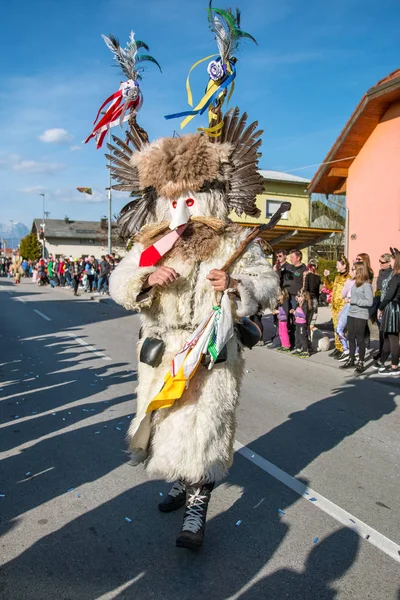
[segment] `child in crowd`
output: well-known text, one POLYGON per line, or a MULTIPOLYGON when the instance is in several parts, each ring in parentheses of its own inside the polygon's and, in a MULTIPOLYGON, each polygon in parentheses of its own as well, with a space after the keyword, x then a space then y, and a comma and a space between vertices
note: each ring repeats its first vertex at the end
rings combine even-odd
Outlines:
POLYGON ((311 299, 309 293, 307 292, 300 291, 296 297, 297 305, 296 309, 292 309, 290 313, 294 314, 296 330, 295 331, 295 348, 294 353, 300 357, 303 358, 309 357, 309 346, 308 323, 308 317, 311 311, 312 307, 311 299))
POLYGON ((278 308, 271 312, 277 317, 278 325, 278 334, 280 339, 281 345, 278 349, 279 351, 286 352, 290 351, 290 342, 287 324, 287 315, 284 309, 284 304, 288 297, 288 294, 286 290, 283 290, 280 295, 278 301, 278 308))

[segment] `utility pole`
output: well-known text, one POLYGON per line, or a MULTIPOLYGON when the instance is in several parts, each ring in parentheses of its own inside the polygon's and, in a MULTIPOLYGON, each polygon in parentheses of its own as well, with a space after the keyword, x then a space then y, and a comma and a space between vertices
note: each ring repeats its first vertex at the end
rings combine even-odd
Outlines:
POLYGON ((42 225, 43 229, 43 238, 42 243, 43 241, 42 250, 42 257, 44 260, 45 256, 45 194, 43 193, 38 194, 43 197, 43 221, 42 225))
MULTIPOLYGON (((112 184, 111 175, 111 168, 109 170, 109 177, 108 198, 108 254, 111 255, 112 251, 112 228, 111 224, 112 206, 112 195, 111 182, 112 184)), ((110 127, 108 133, 109 145, 111 142, 111 128, 110 127)), ((108 165, 111 167, 111 159, 108 165)))

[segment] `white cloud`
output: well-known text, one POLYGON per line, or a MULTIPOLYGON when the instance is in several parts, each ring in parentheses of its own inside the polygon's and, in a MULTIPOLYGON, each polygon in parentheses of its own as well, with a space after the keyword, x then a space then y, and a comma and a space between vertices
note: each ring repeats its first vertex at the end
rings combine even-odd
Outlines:
POLYGON ((41 194, 39 193, 43 193, 47 190, 44 187, 40 186, 31 186, 33 187, 29 187, 18 189, 17 192, 26 194, 30 195, 41 194))
POLYGON ((13 170, 21 172, 30 173, 37 173, 50 174, 56 172, 63 168, 63 165, 59 163, 43 162, 32 160, 19 160, 11 164, 13 170))
POLYGON ((63 164, 44 161, 29 160, 23 159, 19 154, 11 154, 7 156, 0 158, 0 167, 7 168, 19 173, 38 174, 52 174, 64 168, 63 164))
POLYGON ((70 149, 72 151, 78 151, 82 150, 82 146, 74 145, 76 146, 71 146, 70 149))
POLYGON ((54 128, 45 130, 42 134, 38 136, 38 139, 45 143, 66 144, 70 143, 72 139, 72 135, 68 133, 68 131, 62 128, 54 128))

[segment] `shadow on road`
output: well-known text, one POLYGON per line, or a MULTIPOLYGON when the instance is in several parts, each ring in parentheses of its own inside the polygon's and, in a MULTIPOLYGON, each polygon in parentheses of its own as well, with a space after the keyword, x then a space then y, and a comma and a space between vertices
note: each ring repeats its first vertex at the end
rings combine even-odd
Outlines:
MULTIPOLYGON (((197 555, 174 548, 174 539, 180 528, 182 513, 160 514, 156 508, 160 490, 165 491, 160 482, 143 483, 84 513, 56 531, 42 538, 4 567, 2 598, 6 600, 57 598, 62 600, 149 599, 188 599, 208 597, 217 600, 239 597, 248 600, 267 598, 278 600, 285 598, 329 600, 336 597, 335 581, 344 575, 356 559, 360 542, 356 534, 344 528, 327 536, 314 546, 313 541, 314 532, 310 532, 310 549, 304 569, 285 568, 268 574, 253 585, 252 581, 277 553, 289 530, 289 524, 278 514, 278 508, 285 510, 300 500, 296 494, 237 454, 227 485, 242 488, 242 496, 232 505, 209 521, 205 548, 197 555), (125 522, 125 515, 132 519, 132 523, 125 522)), ((395 402, 389 387, 382 386, 376 400, 363 397, 367 382, 355 380, 333 395, 288 416, 288 420, 251 444, 251 448, 295 476, 322 453, 327 452, 371 421, 377 420, 395 410, 395 402)), ((115 435, 94 439, 94 426, 90 425, 71 432, 59 434, 36 444, 27 451, 5 462, 5 471, 9 479, 16 479, 34 462, 34 469, 43 470, 54 464, 57 469, 38 479, 34 490, 12 498, 14 518, 20 516, 30 508, 67 491, 65 477, 57 478, 57 470, 67 470, 71 488, 94 480, 122 464, 121 437, 115 435)), ((223 485, 213 493, 223 504, 227 501, 223 485)), ((124 476, 129 478, 132 467, 124 466, 124 476)), ((116 423, 113 419, 106 424, 113 428, 116 423)), ((10 520, 2 528, 10 526, 10 520)))

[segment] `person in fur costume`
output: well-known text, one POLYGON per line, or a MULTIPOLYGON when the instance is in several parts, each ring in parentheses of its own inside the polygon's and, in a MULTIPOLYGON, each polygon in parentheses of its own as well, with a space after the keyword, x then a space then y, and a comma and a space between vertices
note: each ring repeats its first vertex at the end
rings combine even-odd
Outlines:
MULTIPOLYGON (((185 506, 182 528, 176 540, 177 547, 196 549, 203 544, 207 508, 215 483, 225 477, 232 462, 236 423, 235 415, 244 368, 243 345, 237 328, 242 318, 256 313, 261 308, 274 307, 279 293, 278 279, 257 241, 251 242, 229 269, 223 268, 248 235, 248 231, 228 219, 231 211, 256 217, 260 212, 256 206, 256 195, 263 192, 263 179, 257 170, 262 131, 257 131, 257 122, 247 125, 247 115, 234 108, 223 117, 220 109, 227 89, 224 85, 233 72, 234 62, 229 53, 236 45, 232 43, 225 53, 221 49, 220 72, 217 76, 209 65, 210 82, 216 78, 217 101, 211 107, 210 128, 198 133, 149 141, 146 133, 131 120, 126 142, 113 136, 114 144, 108 144, 114 189, 128 191, 135 197, 122 211, 119 222, 123 235, 133 237, 133 247, 110 276, 110 295, 117 303, 141 314, 141 336, 138 343, 137 412, 127 434, 132 465, 143 463, 149 475, 174 483, 169 493, 159 505, 160 510, 167 513, 185 506)), ((220 9, 213 22, 217 32, 216 20, 224 18, 220 9)), ((232 23, 233 15, 229 10, 228 21, 232 23)))

